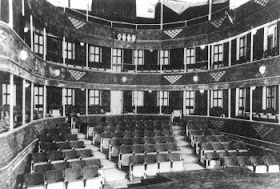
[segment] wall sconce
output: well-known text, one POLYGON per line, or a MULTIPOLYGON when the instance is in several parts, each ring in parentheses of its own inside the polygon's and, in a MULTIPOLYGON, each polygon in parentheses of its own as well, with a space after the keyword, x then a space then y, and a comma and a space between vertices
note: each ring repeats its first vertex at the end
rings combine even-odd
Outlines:
POLYGON ((152 90, 148 90, 149 93, 152 93, 152 90))
POLYGON ((263 75, 266 71, 266 66, 263 65, 259 67, 259 72, 263 75))
POLYGON ((202 95, 204 93, 204 89, 201 89, 199 90, 202 95))
POLYGON ((258 31, 254 28, 252 28, 252 33, 254 36, 257 32, 258 31))
POLYGON ((21 50, 19 55, 21 60, 23 60, 23 61, 27 59, 28 58, 28 54, 25 50, 21 50))
POLYGON ((29 29, 28 27, 24 27, 24 33, 26 33, 30 30, 29 29))
POLYGON ((251 86, 251 89, 254 90, 256 89, 256 86, 251 86))
POLYGON ((80 46, 84 46, 85 43, 84 42, 80 42, 80 46))
POLYGON ((60 74, 60 70, 59 69, 55 69, 53 73, 54 73, 55 76, 59 76, 60 74))
POLYGON ((30 86, 30 83, 26 82, 25 81, 24 87, 27 88, 30 86))
POLYGON ((198 76, 196 75, 194 76, 193 77, 193 81, 196 82, 198 81, 198 76))
POLYGON ((200 47, 202 50, 205 49, 206 45, 201 45, 200 47))
POLYGON ((86 88, 81 88, 81 91, 84 91, 85 89, 86 88))
POLYGON ((124 82, 124 84, 127 80, 127 77, 123 76, 122 78, 122 82, 124 82))
POLYGON ((153 49, 148 50, 151 52, 153 52, 153 49))

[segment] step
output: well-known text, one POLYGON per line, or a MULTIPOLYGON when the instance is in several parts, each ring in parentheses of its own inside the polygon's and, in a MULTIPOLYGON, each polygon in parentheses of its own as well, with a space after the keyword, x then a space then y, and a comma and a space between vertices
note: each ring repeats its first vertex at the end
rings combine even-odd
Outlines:
POLYGON ((194 150, 192 148, 188 147, 178 147, 178 148, 180 152, 180 154, 193 154, 194 152, 194 150))
POLYGON ((205 169, 205 168, 197 163, 183 163, 184 169, 186 171, 201 170, 205 169))
POLYGON ((192 154, 181 154, 181 159, 186 163, 198 163, 198 157, 196 155, 192 154))
POLYGON ((116 168, 111 168, 107 169, 103 169, 104 173, 105 181, 105 183, 112 182, 114 182, 126 180, 126 175, 128 175, 124 172, 116 168))
POLYGON ((110 182, 106 182, 104 185, 103 189, 115 189, 124 188, 128 188, 128 180, 125 179, 125 180, 110 182))
POLYGON ((174 130, 182 130, 182 127, 180 126, 171 126, 171 129, 174 130))
POLYGON ((71 129, 71 133, 74 134, 78 134, 78 132, 79 134, 78 129, 71 129))
POLYGON ((185 141, 183 140, 179 141, 176 142, 176 143, 178 147, 186 147, 190 146, 190 142, 185 141))
POLYGON ((77 138, 80 139, 86 139, 86 134, 78 133, 77 134, 77 138))
POLYGON ((102 169, 105 169, 103 170, 108 169, 116 169, 116 164, 114 162, 107 160, 109 159, 103 159, 105 158, 101 159, 100 157, 101 161, 102 169))
POLYGON ((174 136, 174 138, 177 142, 181 141, 185 141, 186 140, 186 136, 180 135, 176 135, 178 136, 174 136))
POLYGON ((92 143, 92 141, 90 140, 84 139, 80 139, 78 140, 83 141, 86 146, 93 144, 92 143))

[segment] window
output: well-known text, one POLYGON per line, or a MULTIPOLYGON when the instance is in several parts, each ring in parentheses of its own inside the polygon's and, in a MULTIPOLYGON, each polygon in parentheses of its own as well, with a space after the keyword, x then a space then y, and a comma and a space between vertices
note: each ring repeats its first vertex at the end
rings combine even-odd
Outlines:
POLYGON ((132 91, 132 106, 144 106, 144 91, 132 91))
POLYGON ((276 97, 275 99, 276 95, 276 86, 267 86, 266 89, 266 109, 275 110, 276 104, 276 99, 275 101, 276 97))
POLYGON ((267 54, 270 56, 275 55, 272 53, 276 53, 271 51, 276 47, 277 43, 277 37, 276 32, 277 34, 277 29, 276 24, 274 24, 268 27, 267 36, 267 50, 268 50, 267 54))
POLYGON ((215 45, 214 48, 214 53, 213 57, 214 69, 218 68, 223 67, 222 60, 223 62, 223 45, 221 44, 217 45, 215 45))
POLYGON ((186 100, 185 98, 186 106, 186 114, 189 115, 193 113, 194 113, 195 97, 195 91, 186 91, 186 97, 185 95, 186 100))
POLYGON ((40 55, 43 55, 44 51, 44 42, 43 35, 39 32, 41 31, 37 30, 34 33, 34 52, 40 55))
POLYGON ((122 49, 113 49, 112 52, 112 63, 117 64, 121 64, 122 62, 122 49))
POLYGON ((98 90, 89 90, 89 105, 98 105, 102 104, 100 102, 100 91, 98 90))
POLYGON ((167 91, 159 91, 158 94, 158 106, 161 106, 159 105, 164 106, 169 106, 169 92, 167 91))
POLYGON ((91 46, 89 46, 89 62, 93 62, 100 63, 102 61, 101 58, 101 47, 91 46))
POLYGON ((70 42, 65 42, 65 49, 64 54, 65 52, 64 56, 67 60, 68 59, 74 60, 75 58, 75 44, 70 42))
POLYGON ((195 64, 195 48, 187 48, 186 51, 186 64, 195 64))
POLYGON ((160 53, 160 61, 161 65, 169 65, 169 50, 161 50, 160 53))
POLYGON ((43 91, 43 87, 41 86, 34 86, 34 110, 43 111, 43 99, 44 97, 43 94, 44 96, 43 91))
POLYGON ((245 88, 241 88, 240 87, 239 92, 238 96, 239 94, 238 103, 238 114, 243 116, 245 112, 246 98, 246 90, 245 88))
POLYGON ((134 50, 134 64, 137 65, 144 65, 144 51, 142 50, 134 50))
POLYGON ((65 89, 65 105, 74 105, 74 89, 65 89))
MULTIPOLYGON (((10 105, 10 84, 2 84, 2 103, 3 107, 5 105, 10 105)), ((14 85, 14 106, 16 106, 16 85, 14 85)))
POLYGON ((222 102, 223 91, 221 90, 213 90, 212 99, 212 107, 223 107, 223 100, 222 102))
POLYGON ((239 49, 239 57, 242 58, 242 57, 245 58, 246 56, 246 36, 244 36, 240 38, 239 43, 240 44, 239 49))

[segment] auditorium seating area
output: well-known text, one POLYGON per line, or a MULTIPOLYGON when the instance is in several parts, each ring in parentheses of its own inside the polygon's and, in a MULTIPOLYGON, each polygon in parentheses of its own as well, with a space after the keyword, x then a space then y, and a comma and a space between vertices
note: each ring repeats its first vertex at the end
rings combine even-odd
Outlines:
POLYGON ((104 183, 104 177, 102 169, 101 160, 94 157, 91 149, 85 148, 84 141, 78 139, 77 134, 71 134, 70 125, 66 124, 55 125, 55 128, 45 130, 43 135, 38 136, 38 144, 34 152, 30 156, 30 171, 24 175, 24 179, 23 188, 34 188, 61 189, 93 188, 100 189, 104 183))
POLYGON ((220 168, 224 167, 245 167, 256 173, 263 173, 280 172, 279 166, 280 164, 274 156, 276 154, 272 151, 263 149, 250 146, 242 141, 237 141, 227 136, 226 133, 223 133, 216 129, 212 129, 208 127, 206 123, 192 123, 186 125, 186 134, 191 142, 192 147, 195 148, 195 152, 199 157, 200 162, 208 169, 220 168))

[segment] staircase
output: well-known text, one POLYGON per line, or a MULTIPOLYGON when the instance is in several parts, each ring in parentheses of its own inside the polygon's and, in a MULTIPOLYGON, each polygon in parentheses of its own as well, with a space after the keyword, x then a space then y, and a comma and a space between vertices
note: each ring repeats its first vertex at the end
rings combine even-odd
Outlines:
POLYGON ((193 148, 191 147, 190 142, 187 141, 187 138, 185 132, 185 128, 182 126, 178 126, 180 125, 175 122, 174 122, 171 127, 172 131, 174 137, 179 150, 179 152, 181 156, 181 158, 184 162, 184 170, 188 171, 193 170, 197 170, 203 169, 205 168, 200 165, 199 164, 198 157, 196 156, 193 148))
POLYGON ((78 130, 79 129, 71 129, 71 133, 73 134, 77 134, 79 140, 84 141, 85 145, 85 148, 90 149, 91 149, 95 158, 101 159, 102 168, 101 168, 105 179, 104 182, 104 189, 122 188, 126 188, 128 187, 127 185, 128 181, 126 177, 127 174, 124 172, 118 169, 115 163, 106 159, 106 155, 105 154, 100 152, 99 147, 92 145, 92 141, 87 139, 86 138, 86 134, 79 133, 78 130))

